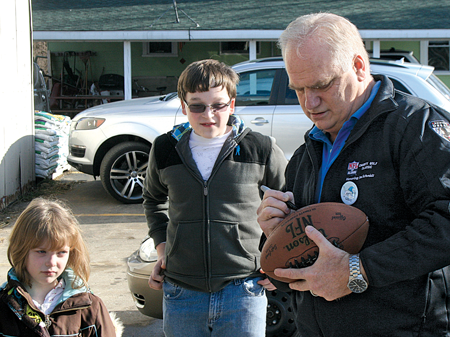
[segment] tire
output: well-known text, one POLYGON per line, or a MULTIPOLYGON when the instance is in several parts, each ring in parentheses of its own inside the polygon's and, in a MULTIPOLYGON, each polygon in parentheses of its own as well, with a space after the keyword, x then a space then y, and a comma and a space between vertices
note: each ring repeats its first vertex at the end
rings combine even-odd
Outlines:
POLYGON ((137 142, 125 142, 117 145, 110 149, 104 157, 100 167, 100 175, 103 187, 113 197, 119 201, 126 204, 137 203, 143 203, 142 190, 149 158, 150 146, 146 144, 137 142))
POLYGON ((266 292, 268 300, 266 328, 266 336, 271 337, 292 337, 296 332, 295 318, 291 302, 290 295, 278 290, 266 292))

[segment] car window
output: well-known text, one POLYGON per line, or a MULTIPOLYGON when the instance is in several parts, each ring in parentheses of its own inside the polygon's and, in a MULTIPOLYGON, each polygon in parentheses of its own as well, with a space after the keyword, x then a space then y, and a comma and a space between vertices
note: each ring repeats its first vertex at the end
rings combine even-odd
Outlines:
POLYGON ((237 87, 237 91, 236 106, 268 105, 276 72, 276 69, 271 69, 269 70, 263 70, 241 73, 239 85, 237 87))
POLYGON ((449 100, 450 100, 450 90, 436 75, 432 74, 431 75, 427 80, 428 84, 429 83, 435 88, 439 91, 449 100))
POLYGON ((296 96, 296 92, 287 86, 286 89, 285 101, 285 105, 297 105, 299 104, 297 94, 296 96))
POLYGON ((395 79, 391 78, 389 79, 393 82, 394 88, 398 90, 406 93, 411 95, 412 94, 402 83, 395 79))

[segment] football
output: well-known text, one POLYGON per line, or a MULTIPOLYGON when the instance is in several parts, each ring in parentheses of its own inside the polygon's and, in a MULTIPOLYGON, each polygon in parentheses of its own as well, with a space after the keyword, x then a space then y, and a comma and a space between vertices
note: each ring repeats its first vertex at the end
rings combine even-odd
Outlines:
POLYGON ((277 268, 301 268, 310 266, 318 259, 319 251, 317 245, 305 234, 305 227, 309 225, 313 226, 318 230, 335 246, 349 253, 354 254, 360 251, 366 239, 369 227, 369 220, 365 213, 355 207, 340 203, 325 202, 306 206, 293 212, 280 222, 267 239, 261 252, 261 268, 269 277, 288 283, 294 280, 274 276, 273 270, 277 268))

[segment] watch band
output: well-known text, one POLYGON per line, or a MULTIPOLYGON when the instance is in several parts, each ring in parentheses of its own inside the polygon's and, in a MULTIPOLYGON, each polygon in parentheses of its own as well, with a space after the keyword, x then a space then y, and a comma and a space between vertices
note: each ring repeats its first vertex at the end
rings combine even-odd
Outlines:
POLYGON ((348 287, 353 293, 361 293, 365 291, 367 289, 368 285, 366 281, 362 275, 360 271, 360 261, 359 254, 353 254, 355 255, 350 255, 349 260, 349 267, 350 271, 348 287))
POLYGON ((352 256, 351 254, 349 260, 350 276, 354 278, 360 275, 360 261, 359 254, 353 254, 352 256))

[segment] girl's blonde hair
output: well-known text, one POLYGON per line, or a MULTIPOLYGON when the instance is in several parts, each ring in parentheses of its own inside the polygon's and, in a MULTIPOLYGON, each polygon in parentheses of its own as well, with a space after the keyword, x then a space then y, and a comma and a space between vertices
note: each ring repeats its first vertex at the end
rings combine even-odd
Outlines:
POLYGON ((66 267, 70 267, 74 272, 76 276, 71 287, 79 288, 87 285, 90 273, 90 262, 87 248, 81 234, 79 224, 71 210, 60 201, 41 198, 36 198, 30 202, 28 206, 21 214, 17 220, 11 233, 7 253, 8 259, 16 274, 19 280, 26 285, 31 286, 31 278, 26 269, 26 261, 30 250, 36 248, 45 241, 49 246, 48 249, 52 251, 57 251, 66 245, 70 247, 69 259, 66 267))

